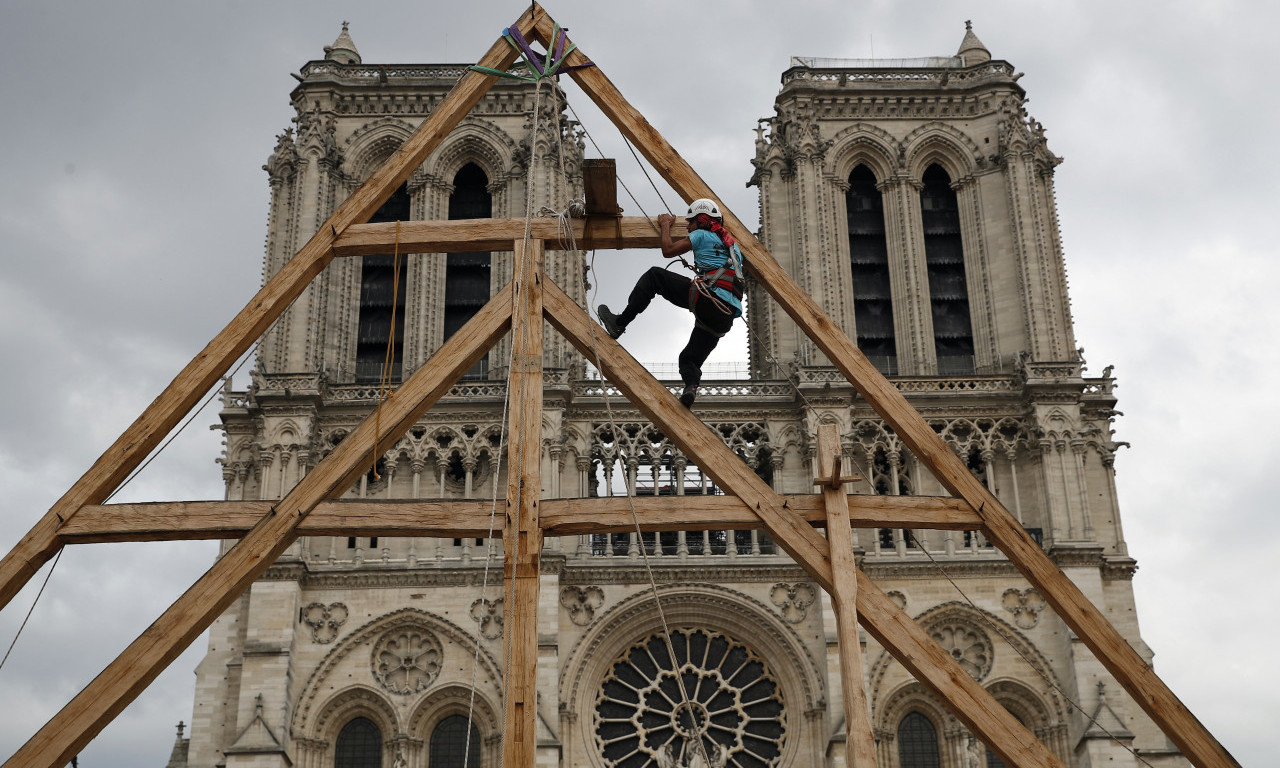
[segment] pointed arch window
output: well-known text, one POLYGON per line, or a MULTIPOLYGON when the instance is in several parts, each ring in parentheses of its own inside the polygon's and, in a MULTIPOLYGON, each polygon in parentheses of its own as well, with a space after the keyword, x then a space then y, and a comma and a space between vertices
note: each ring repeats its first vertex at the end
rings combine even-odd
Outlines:
POLYGON ((974 347, 957 197, 951 186, 951 178, 941 166, 933 164, 924 172, 921 199, 925 250, 934 333, 935 347, 939 375, 974 373, 974 347))
MULTIPOLYGON (((474 316, 490 297, 491 256, 489 252, 447 253, 445 283, 443 340, 447 340, 470 319, 474 316)), ((468 163, 457 172, 454 179, 454 191, 450 194, 448 216, 450 220, 492 217, 492 199, 488 187, 489 180, 483 170, 474 163, 468 163)), ((487 373, 486 360, 481 360, 465 378, 483 378, 487 373)))
POLYGON ((441 720, 431 734, 428 764, 429 768, 463 768, 464 765, 477 768, 481 765, 481 749, 479 732, 473 723, 469 724, 468 717, 461 715, 452 715, 441 720), (470 744, 467 743, 468 724, 470 727, 470 744))
POLYGON ((864 165, 858 165, 849 176, 849 188, 846 194, 846 205, 857 339, 857 345, 882 374, 897 375, 897 360, 886 234, 882 196, 873 172, 864 165))
POLYGON ((357 717, 346 724, 340 731, 336 741, 334 763, 335 768, 382 768, 382 734, 376 724, 364 717, 357 717))
POLYGON ((911 712, 899 724, 897 736, 899 759, 899 768, 940 768, 941 763, 936 729, 930 720, 918 712, 911 712))
MULTIPOLYGON (((406 288, 404 259, 402 253, 397 276, 393 254, 364 256, 362 260, 358 331, 356 350, 356 380, 362 382, 377 382, 381 377, 394 316, 395 332, 390 380, 398 382, 401 378, 402 365, 406 288)), ((404 221, 410 218, 410 198, 406 186, 402 185, 370 219, 371 223, 404 221)))

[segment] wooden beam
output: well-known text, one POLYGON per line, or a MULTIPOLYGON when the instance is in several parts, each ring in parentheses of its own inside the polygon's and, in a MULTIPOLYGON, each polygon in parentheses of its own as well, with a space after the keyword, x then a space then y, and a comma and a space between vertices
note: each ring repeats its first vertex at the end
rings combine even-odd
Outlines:
MULTIPOLYGON (((598 326, 554 282, 548 281, 544 288, 545 317, 641 411, 704 472, 754 510, 771 536, 819 585, 830 592, 834 586, 828 543, 790 509, 785 498, 775 493, 713 433, 677 401, 673 395, 598 326)), ((859 572, 856 609, 865 626, 918 680, 949 704, 957 718, 981 737, 1007 765, 1062 766, 1061 762, 948 655, 936 642, 866 577, 859 572)))
POLYGON ((228 551, 123 652, 3 765, 7 768, 62 768, 258 577, 282 554, 296 536, 297 526, 321 500, 346 491, 369 467, 376 438, 381 445, 397 438, 452 387, 510 327, 511 288, 505 288, 467 323, 383 405, 380 422, 371 414, 264 516, 244 538, 228 551))
POLYGON ((818 480, 823 483, 822 495, 827 519, 827 531, 835 589, 831 596, 836 614, 846 734, 846 765, 852 768, 876 768, 876 750, 863 679, 863 665, 857 619, 857 573, 847 505, 841 476, 840 443, 836 427, 832 424, 821 424, 818 431, 818 480))
POLYGON ((815 577, 823 588, 831 588, 826 540, 811 527, 775 502, 772 490, 709 429, 677 401, 675 397, 598 326, 553 281, 547 281, 544 290, 547 320, 615 385, 638 409, 652 420, 705 473, 723 488, 729 489, 757 513, 772 538, 798 562, 821 564, 815 577))
MULTIPOLYGON (((208 540, 241 538, 271 509, 272 501, 177 501, 86 506, 59 531, 66 544, 142 541, 208 540)), ((321 502, 297 527, 297 536, 479 537, 489 535, 490 500, 344 499, 321 502)), ((961 530, 980 530, 981 522, 963 501, 942 497, 851 495, 847 496, 851 527, 961 530)), ((643 532, 690 530, 755 529, 764 527, 756 514, 734 496, 660 496, 633 498, 643 532)), ((545 537, 634 531, 634 525, 625 497, 573 499, 549 499, 541 501, 541 524, 545 537)), ((787 507, 811 525, 827 525, 825 507, 819 495, 785 495, 787 507)))
MULTIPOLYGON (((0 610, 61 547, 57 528, 86 504, 101 504, 179 422, 333 258, 331 248, 335 235, 356 222, 366 222, 384 201, 403 183, 482 97, 497 77, 469 71, 422 123, 418 130, 363 184, 345 200, 294 257, 277 272, 222 331, 205 347, 0 562, 0 610)), ((506 70, 515 60, 517 54, 506 41, 499 38, 479 62, 483 66, 506 70)), ((516 25, 523 31, 532 29, 533 8, 522 14, 516 25)))
MULTIPOLYGON (((510 250, 512 242, 523 238, 525 222, 522 218, 405 221, 400 223, 399 248, 402 253, 441 253, 462 250, 510 250)), ((580 250, 605 249, 660 248, 661 240, 655 223, 643 217, 571 219, 574 236, 573 242, 580 250)), ((396 242, 395 222, 350 225, 333 243, 333 254, 339 257, 373 255, 389 252, 396 242)), ((563 238, 557 218, 535 218, 530 222, 531 237, 544 240, 546 249, 563 250, 570 248, 570 242, 563 238)), ((673 226, 673 233, 680 235, 688 231, 685 222, 678 219, 673 226)))
MULTIPOLYGON (((1240 768, 1238 763, 1163 682, 1104 616, 1049 558, 1003 506, 968 470, 965 465, 808 294, 802 291, 762 244, 645 118, 630 105, 597 66, 570 71, 570 76, 641 152, 653 167, 686 201, 707 196, 719 200, 726 228, 736 237, 745 254, 748 270, 859 392, 949 492, 967 501, 982 517, 990 540, 996 544, 1181 751, 1199 768, 1240 768)), ((541 42, 551 34, 550 20, 538 21, 535 34, 541 42)), ((570 66, 587 61, 580 47, 568 58, 570 66)))
POLYGON ((536 240, 515 242, 516 287, 513 312, 512 357, 509 382, 508 474, 504 539, 505 652, 503 765, 534 768, 537 742, 537 713, 538 609, 543 538, 540 521, 543 396, 543 242, 536 240))

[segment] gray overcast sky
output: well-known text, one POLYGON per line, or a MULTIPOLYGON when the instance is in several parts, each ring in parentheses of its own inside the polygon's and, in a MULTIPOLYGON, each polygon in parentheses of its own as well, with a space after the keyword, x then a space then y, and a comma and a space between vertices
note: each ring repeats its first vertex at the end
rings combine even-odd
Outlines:
MULTIPOLYGON (((1280 718, 1275 612, 1280 533, 1270 492, 1280 452, 1267 430, 1269 384, 1279 379, 1276 238, 1277 174, 1274 38, 1280 11, 1268 2, 847 2, 828 1, 611 4, 566 0, 547 9, 745 221, 756 217, 755 189, 746 189, 756 118, 768 116, 789 56, 906 57, 954 54, 968 19, 994 56, 1015 63, 1054 152, 1066 158, 1055 179, 1079 342, 1095 375, 1112 363, 1121 386, 1117 438, 1134 444, 1116 460, 1126 536, 1142 568, 1134 579, 1144 640, 1156 651, 1156 670, 1245 766, 1274 763, 1274 725, 1280 718)), ((7 369, 0 381, 0 547, 6 552, 249 298, 260 282, 268 190, 262 164, 290 119, 291 75, 335 38, 345 18, 366 63, 474 61, 523 10, 521 3, 157 2, 104 3, 8 0, 0 6, 0 102, 6 106, 0 143, 0 353, 7 369)), ((214 544, 91 545, 68 550, 0 678, 0 758, 11 754, 153 620, 213 560, 214 544)), ((203 637, 84 752, 84 768, 165 765, 177 721, 191 719, 194 669, 206 646, 203 637)), ((115 500, 216 499, 222 495, 212 408, 115 500)), ((570 99, 634 191, 648 186, 605 122, 570 85, 570 99)), ((626 339, 639 360, 672 362, 672 339, 653 326, 626 339)), ((0 642, 7 647, 33 598, 43 573, 0 614, 0 642)), ((658 256, 645 254, 601 266, 619 287, 658 256)), ((720 360, 746 359, 741 339, 720 351, 720 360)), ((662 210, 650 191, 641 201, 651 212, 662 210)))

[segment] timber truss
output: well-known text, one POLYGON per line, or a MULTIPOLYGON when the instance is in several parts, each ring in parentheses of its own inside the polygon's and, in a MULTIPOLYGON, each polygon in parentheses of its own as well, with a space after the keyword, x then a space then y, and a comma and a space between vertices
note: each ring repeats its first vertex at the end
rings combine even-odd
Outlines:
MULTIPOLYGON (((379 426, 371 416, 278 502, 233 502, 102 505, 105 499, 335 257, 388 252, 396 237, 395 224, 364 224, 494 84, 494 75, 468 71, 408 141, 352 195, 0 562, 0 609, 65 545, 93 541, 235 538, 240 540, 6 763, 5 768, 55 768, 65 765, 301 535, 473 536, 487 531, 487 503, 336 501, 369 466, 374 446, 396 440, 510 330, 513 336, 509 464, 503 535, 506 585, 517 595, 507 608, 504 767, 531 768, 534 764, 539 560, 544 536, 634 530, 625 499, 540 500, 543 320, 554 326, 731 497, 635 499, 643 531, 736 527, 762 527, 832 598, 837 614, 849 766, 875 766, 875 753, 862 679, 858 622, 1009 766, 1063 766, 1062 762, 997 702, 854 564, 850 526, 980 530, 1004 553, 1182 752, 1200 768, 1225 768, 1239 765, 917 413, 724 205, 725 225, 740 242, 753 275, 945 487, 952 498, 910 498, 845 495, 834 427, 819 434, 819 494, 787 497, 776 493, 604 331, 542 271, 545 248, 561 248, 554 220, 535 220, 527 238, 522 220, 414 221, 401 223, 400 252, 514 250, 516 276, 385 402, 379 426)), ((685 200, 717 196, 595 66, 568 73, 685 200)), ((579 248, 656 248, 657 235, 645 219, 572 221, 579 248)), ((514 24, 523 36, 549 47, 555 23, 536 2, 514 24)), ((500 37, 478 65, 506 71, 518 54, 500 37)), ((567 58, 570 66, 588 61, 579 49, 567 58)))

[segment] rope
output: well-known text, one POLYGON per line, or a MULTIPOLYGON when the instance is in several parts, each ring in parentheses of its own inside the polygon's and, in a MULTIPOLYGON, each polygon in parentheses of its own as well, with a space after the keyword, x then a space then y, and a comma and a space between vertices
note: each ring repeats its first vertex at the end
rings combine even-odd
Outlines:
POLYGON ((54 559, 52 564, 43 581, 38 592, 7 650, 0 662, 0 669, 2 669, 10 655, 36 607, 66 547, 60 549, 54 559))
POLYGON ((388 396, 392 368, 394 364, 396 333, 396 320, 400 279, 400 260, 399 247, 401 228, 401 223, 398 219, 396 224, 393 260, 392 311, 386 351, 380 379, 378 404, 375 409, 375 429, 371 469, 375 481, 380 478, 377 468, 380 428, 380 419, 382 406, 388 396))
MULTIPOLYGON (((171 444, 194 420, 222 390, 218 387, 213 389, 207 398, 189 416, 176 431, 172 434, 110 494, 103 500, 104 504, 109 502, 135 478, 171 444)), ((0 663, 0 670, 4 666, 33 613, 66 547, 62 547, 58 552, 37 594, 0 663)), ((250 350, 230 373, 227 378, 232 378, 252 355, 250 350)))

